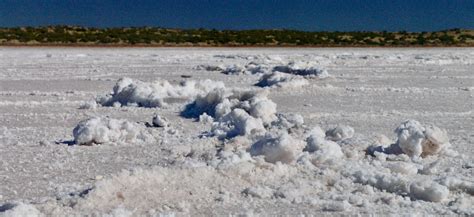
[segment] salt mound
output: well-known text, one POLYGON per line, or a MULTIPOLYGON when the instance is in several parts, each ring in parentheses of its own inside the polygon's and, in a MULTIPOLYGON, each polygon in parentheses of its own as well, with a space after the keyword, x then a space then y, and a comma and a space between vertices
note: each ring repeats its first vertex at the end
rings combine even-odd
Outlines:
POLYGON ((254 161, 250 154, 247 151, 243 150, 239 150, 235 152, 222 150, 223 151, 219 151, 216 155, 216 158, 214 158, 206 165, 209 165, 217 169, 224 169, 232 167, 236 165, 237 164, 244 162, 252 162, 254 161))
POLYGON ((265 73, 269 71, 269 66, 267 64, 254 62, 251 62, 245 65, 246 72, 247 72, 251 74, 256 74, 265 73))
POLYGON ((207 113, 204 113, 198 116, 200 117, 198 118, 199 122, 204 123, 212 123, 214 122, 214 118, 213 117, 208 115, 207 113))
POLYGON ((248 55, 236 54, 232 54, 226 55, 221 54, 217 55, 212 56, 216 58, 229 59, 237 59, 252 60, 264 58, 269 58, 265 55, 248 55))
POLYGON ((213 117, 215 122, 213 125, 212 133, 222 138, 228 137, 229 138, 239 135, 243 135, 252 134, 258 132, 264 132, 264 127, 270 124, 277 119, 276 114, 276 104, 267 98, 267 92, 243 91, 220 89, 216 89, 203 96, 198 96, 194 102, 188 105, 182 113, 183 116, 196 118, 205 113, 213 117))
POLYGON ((423 142, 422 145, 423 149, 422 156, 433 155, 437 154, 444 150, 445 150, 451 146, 449 142, 449 138, 448 138, 446 130, 438 128, 439 127, 434 126, 430 126, 426 128, 424 133, 426 138, 423 142))
POLYGON ((419 182, 415 182, 410 185, 410 191, 411 195, 413 198, 427 201, 436 202, 440 202, 446 199, 449 195, 449 189, 445 186, 444 186, 432 181, 417 181, 419 182))
POLYGON ((229 65, 225 67, 222 68, 221 73, 226 74, 236 75, 243 74, 255 74, 264 73, 269 71, 269 66, 263 63, 251 62, 243 66, 239 65, 229 65))
POLYGON ((412 120, 407 120, 400 125, 395 131, 397 133, 398 139, 397 143, 398 145, 404 153, 411 157, 416 157, 421 155, 422 151, 422 143, 425 138, 424 132, 424 128, 418 121, 412 120))
POLYGON ((167 119, 162 117, 158 115, 155 115, 152 120, 152 122, 153 126, 158 127, 168 127, 170 125, 168 120, 167 119))
POLYGON ((249 113, 253 116, 261 119, 264 124, 268 125, 273 121, 276 119, 276 110, 277 106, 274 102, 267 98, 266 92, 265 94, 259 95, 258 94, 253 96, 248 100, 249 104, 248 109, 249 113))
POLYGON ((415 120, 407 120, 394 130, 398 137, 397 142, 389 147, 369 147, 368 151, 371 155, 375 152, 382 152, 388 154, 398 154, 403 153, 413 158, 420 157, 424 157, 438 154, 442 152, 450 152, 450 146, 449 139, 446 131, 435 126, 429 126, 425 127, 415 120))
POLYGON ((274 135, 268 134, 263 138, 258 141, 252 145, 249 151, 252 156, 264 155, 265 161, 272 163, 280 162, 285 163, 291 163, 295 160, 298 153, 300 153, 304 145, 302 141, 295 139, 286 133, 283 133, 279 135, 274 135))
POLYGON ((391 172, 402 174, 411 175, 417 174, 418 172, 418 168, 415 164, 407 162, 396 161, 392 162, 389 161, 384 163, 384 167, 388 168, 391 172))
POLYGON ((395 174, 385 173, 379 170, 375 169, 370 170, 369 168, 357 170, 352 173, 356 183, 367 184, 382 190, 403 195, 409 194, 413 199, 422 200, 433 202, 440 202, 446 199, 449 195, 449 189, 445 186, 439 184, 433 181, 424 179, 411 182, 409 178, 403 174, 395 174))
POLYGON ((453 177, 445 177, 439 180, 441 184, 447 187, 451 190, 456 191, 461 191, 466 192, 471 195, 474 195, 474 181, 472 180, 464 180, 459 178, 453 177))
POLYGON ((273 73, 264 74, 260 79, 256 86, 263 87, 269 87, 290 88, 296 88, 304 86, 309 84, 309 83, 306 79, 302 78, 299 76, 292 75, 279 72, 271 72, 273 73))
MULTIPOLYGON (((216 118, 221 117, 223 112, 217 110, 223 110, 218 108, 223 106, 224 101, 228 99, 234 93, 229 92, 224 88, 219 88, 221 89, 216 89, 212 91, 205 95, 198 95, 194 101, 186 106, 186 108, 181 113, 182 116, 189 118, 196 118, 205 113, 210 116, 216 118)), ((226 111, 229 112, 231 111, 226 111)))
POLYGON ((102 97, 97 100, 98 103, 104 106, 128 106, 151 107, 161 107, 166 105, 166 100, 170 100, 174 98, 183 99, 193 98, 198 95, 203 95, 216 88, 224 88, 224 83, 209 80, 199 81, 187 81, 177 85, 172 85, 166 80, 160 80, 153 82, 143 82, 138 80, 134 80, 130 78, 120 78, 117 82, 113 89, 112 94, 102 97))
POLYGON ((79 109, 88 109, 93 110, 97 109, 97 102, 93 101, 85 101, 87 102, 83 102, 80 106, 79 109))
POLYGON ((312 153, 311 157, 311 161, 314 165, 318 165, 324 163, 332 163, 340 160, 344 155, 340 147, 337 143, 325 139, 318 134, 313 134, 308 137, 306 146, 304 150, 305 151, 312 153))
POLYGON ((135 123, 132 123, 125 120, 122 120, 107 118, 94 117, 80 122, 73 130, 74 142, 79 145, 88 145, 108 143, 129 142, 133 142, 139 139, 144 140, 144 135, 140 131, 141 126, 135 123))
POLYGON ((329 76, 327 70, 321 69, 314 66, 307 62, 290 62, 286 65, 280 65, 273 67, 273 71, 276 71, 291 74, 309 77, 312 77, 325 78, 329 76))
POLYGON ((404 153, 412 157, 424 156, 437 154, 444 150, 448 149, 451 145, 448 138, 446 131, 439 128, 435 126, 423 127, 418 121, 412 120, 407 120, 400 125, 395 131, 398 135, 398 139, 397 143, 398 145, 404 153))
POLYGON ((253 135, 263 133, 266 131, 263 125, 262 119, 254 117, 250 115, 244 110, 239 108, 235 108, 229 113, 222 117, 218 122, 213 122, 212 133, 220 138, 230 138, 238 136, 249 135, 253 135))
POLYGON ((352 206, 349 202, 344 200, 345 201, 331 202, 325 202, 323 210, 325 211, 336 212, 340 212, 349 210, 352 206))
POLYGON ((236 75, 240 74, 245 73, 245 68, 242 67, 234 64, 235 65, 231 65, 224 67, 221 71, 221 73, 229 75, 236 75))
POLYGON ((216 71, 220 71, 224 69, 223 68, 222 66, 218 66, 206 64, 202 64, 200 65, 199 65, 193 68, 197 70, 216 71))
POLYGON ((354 129, 350 126, 344 125, 340 125, 336 127, 327 131, 326 132, 326 138, 333 141, 338 141, 350 138, 352 138, 354 134, 354 129))
MULTIPOLYGON (((295 62, 293 61, 283 65, 281 65, 281 61, 274 62, 262 61, 257 62, 253 61, 244 65, 240 65, 234 64, 225 66, 203 65, 199 65, 193 68, 198 70, 215 71, 219 71, 224 74, 230 75, 251 74, 262 74, 266 73, 273 77, 271 80, 274 82, 278 80, 288 80, 292 77, 284 77, 278 73, 282 73, 294 75, 298 76, 311 77, 324 78, 329 77, 327 70, 319 68, 313 64, 309 62, 295 62), (280 72, 275 74, 270 72, 280 72)), ((300 82, 303 80, 299 80, 300 82)))
POLYGON ((230 75, 251 74, 255 74, 264 73, 268 72, 270 67, 264 63, 250 62, 244 65, 240 65, 234 64, 225 66, 207 65, 199 65, 193 68, 197 70, 215 71, 219 71, 224 74, 230 75))
POLYGON ((284 128, 282 129, 298 128, 302 128, 304 124, 304 117, 299 114, 291 113, 287 113, 289 114, 277 114, 278 120, 273 123, 272 122, 273 127, 284 128))
POLYGON ((323 129, 319 126, 315 126, 311 128, 307 133, 307 138, 308 138, 313 135, 315 137, 319 137, 324 138, 326 135, 323 129))
POLYGON ((410 182, 407 176, 400 174, 394 173, 396 174, 385 173, 376 168, 375 167, 371 169, 362 167, 362 168, 351 171, 355 183, 361 183, 359 184, 369 185, 381 190, 384 190, 388 192, 402 194, 406 194, 410 192, 409 186, 410 182))

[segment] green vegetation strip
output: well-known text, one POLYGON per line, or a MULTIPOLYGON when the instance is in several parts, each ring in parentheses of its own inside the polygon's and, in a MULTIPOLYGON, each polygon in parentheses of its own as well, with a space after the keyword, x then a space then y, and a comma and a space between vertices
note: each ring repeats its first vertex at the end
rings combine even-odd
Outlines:
POLYGON ((180 46, 329 46, 333 47, 342 46, 378 46, 382 47, 403 46, 474 46, 474 30, 455 29, 433 32, 408 32, 404 31, 394 32, 312 32, 289 30, 224 30, 190 29, 185 30, 179 29, 154 28, 148 27, 118 28, 91 28, 72 26, 49 26, 47 27, 30 27, 0 28, 0 45, 36 45, 107 46, 180 46))

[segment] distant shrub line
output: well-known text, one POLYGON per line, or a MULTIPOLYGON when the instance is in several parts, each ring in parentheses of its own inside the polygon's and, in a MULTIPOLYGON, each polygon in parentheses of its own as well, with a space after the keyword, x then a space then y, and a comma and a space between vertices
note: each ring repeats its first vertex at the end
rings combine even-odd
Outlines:
POLYGON ((200 46, 382 46, 474 46, 474 30, 455 29, 433 32, 409 32, 403 31, 395 32, 310 32, 291 30, 241 30, 187 29, 172 29, 148 27, 118 28, 91 28, 72 26, 50 26, 46 27, 30 27, 0 28, 0 45, 40 45, 45 44, 56 45, 131 45, 170 46, 177 45, 200 46))

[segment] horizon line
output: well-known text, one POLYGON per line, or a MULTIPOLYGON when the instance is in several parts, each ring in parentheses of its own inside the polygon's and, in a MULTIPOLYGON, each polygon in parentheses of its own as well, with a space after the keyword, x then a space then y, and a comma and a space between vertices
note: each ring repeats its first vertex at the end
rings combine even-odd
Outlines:
POLYGON ((474 29, 454 27, 454 28, 443 29, 428 31, 416 31, 400 30, 396 31, 382 30, 303 30, 287 28, 260 28, 238 29, 230 29, 208 28, 201 27, 197 28, 186 28, 174 27, 152 26, 124 26, 104 27, 84 26, 80 25, 62 24, 55 24, 53 25, 46 25, 28 26, 30 25, 22 26, 0 26, 0 29, 26 28, 38 28, 61 27, 72 27, 76 28, 99 29, 131 29, 148 28, 186 31, 187 30, 195 30, 218 31, 285 31, 308 32, 341 32, 345 33, 356 32, 385 32, 396 33, 400 32, 413 33, 420 33, 427 32, 433 33, 433 32, 456 31, 474 31, 474 29))

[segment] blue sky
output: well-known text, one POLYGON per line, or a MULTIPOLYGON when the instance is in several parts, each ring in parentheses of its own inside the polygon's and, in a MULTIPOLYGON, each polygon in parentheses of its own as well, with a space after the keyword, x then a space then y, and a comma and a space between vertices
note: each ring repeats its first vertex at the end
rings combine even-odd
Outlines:
POLYGON ((314 31, 366 31, 379 30, 396 31, 400 30, 415 31, 429 31, 456 28, 463 28, 474 29, 474 0, 324 0, 186 0, 81 0, 0 0, 0 26, 4 27, 21 26, 38 26, 62 24, 67 25, 78 25, 94 27, 156 26, 160 27, 187 28, 244 29, 258 29, 281 28, 314 31))

